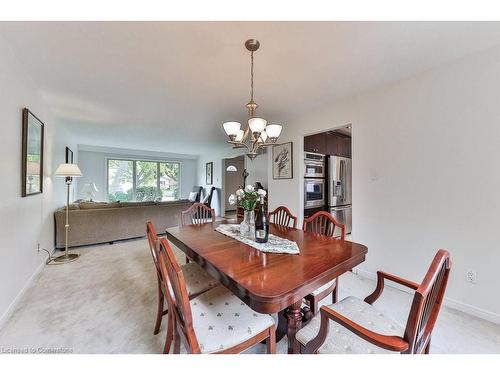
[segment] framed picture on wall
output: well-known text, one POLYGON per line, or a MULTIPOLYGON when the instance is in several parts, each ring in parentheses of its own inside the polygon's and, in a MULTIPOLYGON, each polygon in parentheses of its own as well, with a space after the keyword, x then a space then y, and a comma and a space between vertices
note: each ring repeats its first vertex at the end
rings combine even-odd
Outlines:
POLYGON ((272 155, 273 163, 273 179, 293 179, 293 144, 294 143, 290 142, 282 144, 274 145, 272 149, 273 153, 272 155))
POLYGON ((208 185, 212 185, 213 183, 213 162, 209 162, 207 163, 206 164, 206 184, 208 185))
POLYGON ((25 197, 30 195, 41 194, 43 191, 43 156, 44 134, 44 123, 26 108, 24 108, 22 118, 22 196, 25 197))
POLYGON ((66 152, 65 161, 68 165, 68 163, 72 164, 74 163, 73 158, 73 151, 67 147, 65 148, 66 152))

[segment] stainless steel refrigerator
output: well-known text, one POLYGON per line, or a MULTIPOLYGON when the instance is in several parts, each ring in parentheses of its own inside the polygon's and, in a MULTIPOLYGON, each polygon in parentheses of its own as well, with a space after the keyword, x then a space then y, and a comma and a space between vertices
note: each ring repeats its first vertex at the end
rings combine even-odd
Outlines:
MULTIPOLYGON (((351 233, 352 225, 352 160, 349 158, 334 156, 329 156, 328 165, 328 202, 329 210, 336 220, 342 223, 346 226, 346 233, 351 233)), ((340 230, 336 230, 337 233, 334 235, 340 236, 340 230)))

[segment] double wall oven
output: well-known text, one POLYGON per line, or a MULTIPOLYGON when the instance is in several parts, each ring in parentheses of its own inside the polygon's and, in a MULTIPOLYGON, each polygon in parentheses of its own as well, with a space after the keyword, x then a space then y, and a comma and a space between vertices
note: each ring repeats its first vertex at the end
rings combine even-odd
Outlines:
POLYGON ((326 181, 325 183, 326 171, 325 155, 314 153, 306 152, 304 156, 305 169, 304 182, 304 209, 317 208, 325 207, 326 181))

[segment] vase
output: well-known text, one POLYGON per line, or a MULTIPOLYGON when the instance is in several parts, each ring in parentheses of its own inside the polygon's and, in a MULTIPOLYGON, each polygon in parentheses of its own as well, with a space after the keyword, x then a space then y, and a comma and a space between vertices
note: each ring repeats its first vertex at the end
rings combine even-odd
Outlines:
POLYGON ((240 235, 243 237, 254 240, 255 232, 255 214, 253 210, 251 211, 244 211, 244 216, 243 220, 240 224, 240 235))

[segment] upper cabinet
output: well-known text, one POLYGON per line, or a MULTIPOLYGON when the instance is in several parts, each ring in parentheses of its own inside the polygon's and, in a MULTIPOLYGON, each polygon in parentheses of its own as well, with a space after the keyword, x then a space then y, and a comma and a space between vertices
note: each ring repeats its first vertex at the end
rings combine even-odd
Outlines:
POLYGON ((351 137, 341 134, 330 132, 326 133, 327 145, 327 155, 333 155, 351 158, 351 137))
POLYGON ((351 158, 351 137, 341 134, 333 132, 322 133, 304 137, 304 151, 329 155, 333 155, 351 158))
POLYGON ((320 133, 322 134, 317 134, 309 136, 304 137, 304 151, 309 152, 324 154, 327 154, 327 140, 324 133, 320 133))

